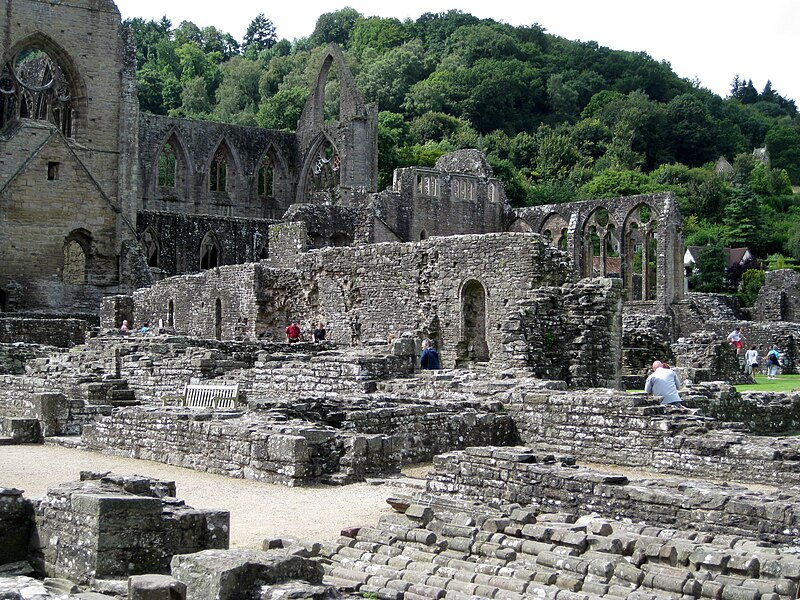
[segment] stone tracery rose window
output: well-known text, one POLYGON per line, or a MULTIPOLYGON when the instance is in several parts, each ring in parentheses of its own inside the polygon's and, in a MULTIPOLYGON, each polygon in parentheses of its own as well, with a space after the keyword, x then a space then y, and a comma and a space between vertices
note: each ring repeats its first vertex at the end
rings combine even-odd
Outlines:
POLYGON ((74 113, 72 106, 72 95, 69 83, 62 69, 46 51, 34 47, 29 47, 17 53, 12 60, 6 63, 0 73, 0 129, 21 118, 45 120, 55 124, 67 138, 72 136, 74 113))
POLYGON ((337 187, 340 181, 340 176, 341 158, 338 152, 331 142, 326 140, 326 142, 320 145, 319 149, 313 163, 311 178, 311 184, 312 191, 323 191, 330 190, 337 187))

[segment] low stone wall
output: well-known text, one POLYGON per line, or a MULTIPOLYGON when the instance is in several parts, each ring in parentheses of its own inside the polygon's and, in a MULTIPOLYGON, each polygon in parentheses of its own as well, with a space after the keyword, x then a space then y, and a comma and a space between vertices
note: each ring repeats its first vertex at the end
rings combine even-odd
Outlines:
POLYGON ((596 513, 607 518, 645 522, 653 526, 695 530, 721 534, 742 536, 778 545, 796 546, 800 541, 800 494, 785 490, 780 494, 757 493, 744 487, 674 479, 663 479, 630 481, 627 477, 574 467, 574 458, 559 459, 553 455, 542 455, 529 448, 474 447, 437 456, 434 460, 434 471, 428 475, 427 490, 435 494, 445 493, 490 504, 494 503, 532 505, 542 512, 560 511, 578 515, 596 513))
POLYGON ((33 525, 33 504, 28 500, 24 498, 21 490, 10 488, 0 488, 0 541, 0 565, 26 560, 28 556, 28 546, 33 525))
POLYGON ((85 473, 82 481, 50 488, 46 496, 35 504, 34 516, 37 535, 31 550, 30 560, 40 573, 53 577, 63 577, 79 583, 86 583, 95 578, 118 578, 147 573, 169 573, 170 559, 176 554, 215 548, 227 548, 229 541, 229 514, 224 511, 198 510, 175 501, 175 484, 141 477, 99 476, 85 473))
MULTIPOLYGON (((365 597, 418 599, 423 598, 520 600, 530 598, 581 600, 604 598, 654 599, 689 598, 788 600, 795 597, 800 576, 800 560, 766 544, 736 535, 714 533, 704 527, 696 530, 653 524, 635 524, 594 515, 581 516, 570 513, 567 505, 575 479, 565 475, 558 497, 565 499, 564 510, 551 511, 546 507, 511 504, 489 506, 438 495, 424 495, 415 502, 396 498, 394 504, 403 514, 386 514, 375 527, 363 527, 322 548, 326 557, 324 581, 365 597)), ((494 479, 487 481, 501 491, 507 482, 494 479)), ((611 483, 604 487, 614 492, 627 488, 611 483)), ((614 502, 614 498, 597 497, 595 503, 614 502)), ((498 465, 506 463, 505 457, 497 460, 498 465)))
POLYGON ((751 432, 762 435, 793 434, 800 430, 800 391, 789 393, 763 392, 738 392, 734 387, 718 381, 690 385, 682 394, 683 398, 702 409, 703 413, 718 420, 743 423, 751 432))
MULTIPOLYGON (((445 410, 435 407, 395 407, 389 408, 346 411, 337 428, 307 421, 289 420, 279 412, 205 411, 172 407, 162 408, 144 407, 115 410, 113 414, 84 427, 82 439, 88 448, 110 454, 157 461, 238 478, 253 479, 292 486, 309 485, 322 480, 331 483, 347 483, 363 480, 365 476, 398 472, 402 464, 430 460, 435 453, 478 443, 509 443, 513 438, 513 424, 509 415, 456 407, 445 410)), ((315 407, 306 406, 310 414, 315 407)))
POLYGON ((545 392, 513 394, 507 407, 514 420, 522 443, 534 446, 536 450, 576 456, 579 460, 643 468, 653 471, 717 480, 758 482, 768 485, 797 485, 800 481, 800 439, 750 436, 722 422, 658 405, 643 394, 626 394, 604 389, 572 392, 545 392))
POLYGON ((744 363, 744 350, 738 357, 735 350, 725 339, 712 332, 698 332, 686 337, 680 338, 672 347, 675 357, 674 365, 683 381, 701 382, 708 381, 725 381, 734 385, 755 383, 752 377, 746 370, 744 363))
POLYGON ((8 343, 23 342, 31 344, 40 344, 64 348, 83 344, 85 340, 87 327, 86 321, 79 319, 30 318, 8 317, 4 316, 0 318, 0 343, 8 343))

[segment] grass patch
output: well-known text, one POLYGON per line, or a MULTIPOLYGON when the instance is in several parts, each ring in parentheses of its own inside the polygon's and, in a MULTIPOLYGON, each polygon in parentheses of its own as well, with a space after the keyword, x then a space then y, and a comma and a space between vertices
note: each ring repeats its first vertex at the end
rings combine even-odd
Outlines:
POLYGON ((777 379, 768 379, 766 375, 758 375, 756 378, 757 384, 739 385, 736 386, 737 391, 782 392, 790 392, 796 389, 800 389, 800 375, 779 375, 777 379))

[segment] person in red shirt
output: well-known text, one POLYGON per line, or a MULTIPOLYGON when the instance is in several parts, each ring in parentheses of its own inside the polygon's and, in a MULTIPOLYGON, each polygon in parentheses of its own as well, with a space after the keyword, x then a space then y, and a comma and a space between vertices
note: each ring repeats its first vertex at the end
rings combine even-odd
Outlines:
POLYGON ((301 332, 296 322, 293 321, 286 329, 285 331, 287 342, 292 343, 299 342, 301 338, 301 332))

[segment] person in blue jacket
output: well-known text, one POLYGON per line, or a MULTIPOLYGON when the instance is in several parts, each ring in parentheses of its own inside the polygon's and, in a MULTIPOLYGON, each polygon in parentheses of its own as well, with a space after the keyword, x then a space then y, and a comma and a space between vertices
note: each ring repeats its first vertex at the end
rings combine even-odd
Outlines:
POLYGON ((420 365, 423 370, 437 370, 441 369, 440 359, 438 353, 429 340, 425 339, 422 343, 422 351, 420 359, 420 365))

